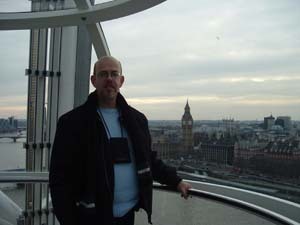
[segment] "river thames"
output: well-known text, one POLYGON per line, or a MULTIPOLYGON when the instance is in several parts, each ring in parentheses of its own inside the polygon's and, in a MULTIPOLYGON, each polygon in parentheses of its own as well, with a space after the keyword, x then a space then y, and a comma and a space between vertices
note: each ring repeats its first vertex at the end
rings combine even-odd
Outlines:
POLYGON ((25 138, 17 139, 16 143, 15 141, 14 143, 12 139, 8 139, 4 138, 6 139, 0 139, 0 170, 16 169, 25 168, 25 149, 23 149, 23 142, 25 142, 25 138))

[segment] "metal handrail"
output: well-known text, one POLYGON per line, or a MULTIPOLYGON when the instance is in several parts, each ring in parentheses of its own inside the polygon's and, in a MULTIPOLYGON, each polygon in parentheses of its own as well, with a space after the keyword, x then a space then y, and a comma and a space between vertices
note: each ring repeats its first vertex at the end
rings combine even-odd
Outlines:
MULTIPOLYGON (((196 189, 190 189, 189 192, 190 196, 193 196, 207 199, 231 206, 236 207, 250 213, 254 213, 256 215, 269 220, 273 222, 282 224, 287 225, 300 225, 297 221, 291 219, 280 214, 256 205, 240 200, 222 195, 210 192, 200 190, 196 189)), ((49 173, 47 172, 0 172, 0 183, 48 183, 48 179, 49 173)), ((153 183, 153 189, 158 190, 172 192, 178 192, 174 188, 156 183, 153 183)))
MULTIPOLYGON (((248 212, 253 213, 261 217, 269 220, 273 222, 282 224, 287 225, 300 225, 298 222, 288 218, 284 216, 269 210, 262 207, 257 206, 253 204, 233 198, 222 195, 217 194, 210 192, 200 190, 196 189, 190 189, 189 191, 189 195, 192 196, 203 198, 215 201, 241 209, 248 212)), ((154 183, 153 186, 154 189, 171 192, 177 192, 174 188, 156 183, 154 183)))
POLYGON ((1 171, 0 174, 0 183, 48 183, 49 179, 49 173, 47 172, 9 172, 1 171))

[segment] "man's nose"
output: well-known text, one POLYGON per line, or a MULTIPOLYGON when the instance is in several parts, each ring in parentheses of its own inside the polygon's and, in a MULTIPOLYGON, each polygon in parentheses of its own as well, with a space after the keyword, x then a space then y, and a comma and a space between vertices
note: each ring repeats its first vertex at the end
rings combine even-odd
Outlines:
POLYGON ((111 73, 107 74, 107 75, 106 79, 110 81, 114 80, 113 79, 113 77, 111 73))
POLYGON ((106 84, 112 84, 113 83, 113 79, 112 76, 108 76, 106 79, 106 84))

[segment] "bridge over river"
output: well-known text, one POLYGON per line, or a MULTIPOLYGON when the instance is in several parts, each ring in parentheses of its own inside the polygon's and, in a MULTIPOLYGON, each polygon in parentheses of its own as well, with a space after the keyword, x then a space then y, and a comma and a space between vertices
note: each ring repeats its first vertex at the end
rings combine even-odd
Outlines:
POLYGON ((16 143, 17 139, 23 138, 26 138, 26 135, 18 133, 16 134, 0 134, 0 139, 12 139, 14 143, 15 141, 16 143))

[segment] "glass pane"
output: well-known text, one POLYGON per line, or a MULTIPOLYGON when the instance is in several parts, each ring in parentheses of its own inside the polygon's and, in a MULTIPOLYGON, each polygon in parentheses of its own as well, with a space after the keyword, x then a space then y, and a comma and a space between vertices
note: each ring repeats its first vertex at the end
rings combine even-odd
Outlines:
POLYGON ((0 140, 1 152, 0 169, 1 170, 5 170, 24 169, 25 167, 25 151, 23 148, 23 143, 26 141, 25 134, 22 134, 22 138, 18 138, 14 144, 13 142, 15 137, 13 137, 18 135, 15 133, 8 133, 10 134, 0 134, 2 137, 0 140), (12 136, 12 138, 5 138, 6 135, 8 136, 12 136))
POLYGON ((25 151, 23 148, 23 144, 26 140, 26 135, 25 131, 26 127, 27 99, 27 76, 25 76, 25 70, 28 66, 29 48, 29 31, 7 31, 3 32, 0 32, 0 62, 1 73, 0 80, 0 155, 1 153, 0 162, 0 170, 6 170, 25 169, 25 151))
MULTIPOLYGON (((219 3, 219 1, 189 1, 189 5, 184 1, 175 0, 165 2, 148 10, 124 18, 103 23, 104 29, 112 54, 120 57, 127 72, 127 79, 123 89, 132 104, 147 114, 150 120, 180 120, 188 97, 193 118, 200 121, 193 131, 198 133, 201 126, 206 126, 205 120, 214 120, 217 128, 224 118, 233 118, 235 122, 243 121, 243 127, 247 120, 258 125, 262 123, 264 119, 272 113, 275 117, 288 115, 295 122, 300 119, 299 104, 299 75, 300 67, 298 62, 300 42, 299 38, 300 29, 297 22, 300 18, 295 1, 288 1, 272 3, 268 1, 253 1, 245 3, 241 1, 219 3)), ((208 128, 211 133, 213 129, 208 128)))
MULTIPOLYGON (((203 181, 236 187, 271 195, 287 200, 300 203, 300 109, 299 105, 300 57, 300 35, 298 2, 292 0, 272 2, 265 0, 222 2, 215 0, 205 1, 191 0, 187 3, 181 0, 172 0, 140 13, 108 22, 102 23, 112 55, 116 56, 122 63, 126 80, 122 90, 129 103, 147 115, 153 142, 152 147, 165 162, 188 174, 188 179, 199 179, 203 181)), ((14 116, 20 124, 26 113, 26 91, 27 79, 23 72, 28 66, 29 44, 29 33, 21 31, 14 32, 0 32, 0 114, 2 131, 7 128, 8 117, 14 116)), ((237 224, 266 224, 265 220, 234 208, 201 199, 192 199, 186 202, 175 196, 168 199, 169 194, 156 193, 153 220, 157 223, 171 224, 182 223, 190 218, 202 223, 221 224, 227 223, 231 215, 238 220, 237 224), (185 212, 187 218, 179 212, 185 212), (180 218, 174 219, 177 214, 180 218)), ((22 139, 0 139, 0 170, 25 168, 25 153, 22 149, 22 139)), ((0 7, 2 12, 16 12, 29 11, 31 1, 17 1, 1 0, 0 7)), ((6 193, 13 198, 19 190, 6 189, 6 193)), ((146 219, 137 219, 142 225, 146 219)), ((93 55, 92 63, 96 61, 97 56, 93 55)), ((107 2, 98 0, 96 4, 107 2)), ((54 9, 50 4, 49 9, 54 9)))
POLYGON ((300 57, 300 28, 296 21, 300 21, 296 1, 272 2, 266 1, 236 2, 202 1, 185 1, 175 0, 165 2, 148 10, 124 18, 103 23, 103 27, 112 55, 118 56, 123 64, 126 81, 122 88, 122 92, 126 96, 129 103, 147 115, 152 136, 153 148, 164 161, 183 171, 209 177, 208 181, 257 191, 299 203, 300 199, 300 144, 299 140, 300 128, 300 91, 300 65, 298 61, 300 57), (185 116, 187 104, 190 112, 185 116))
MULTIPOLYGON (((25 69, 28 68, 29 46, 29 31, 7 31, 3 32, 0 32, 0 66, 1 70, 0 83, 0 164, 0 172, 6 172, 10 171, 19 172, 25 170, 25 155, 26 153, 23 144, 26 140, 27 86, 28 82, 25 73, 25 69)), ((24 185, 13 183, 0 183, 0 191, 2 191, 23 210, 25 205, 24 185)), ((3 198, 1 198, 2 213, 0 213, 0 219, 11 219, 8 221, 16 221, 19 212, 10 209, 11 204, 3 198)))

